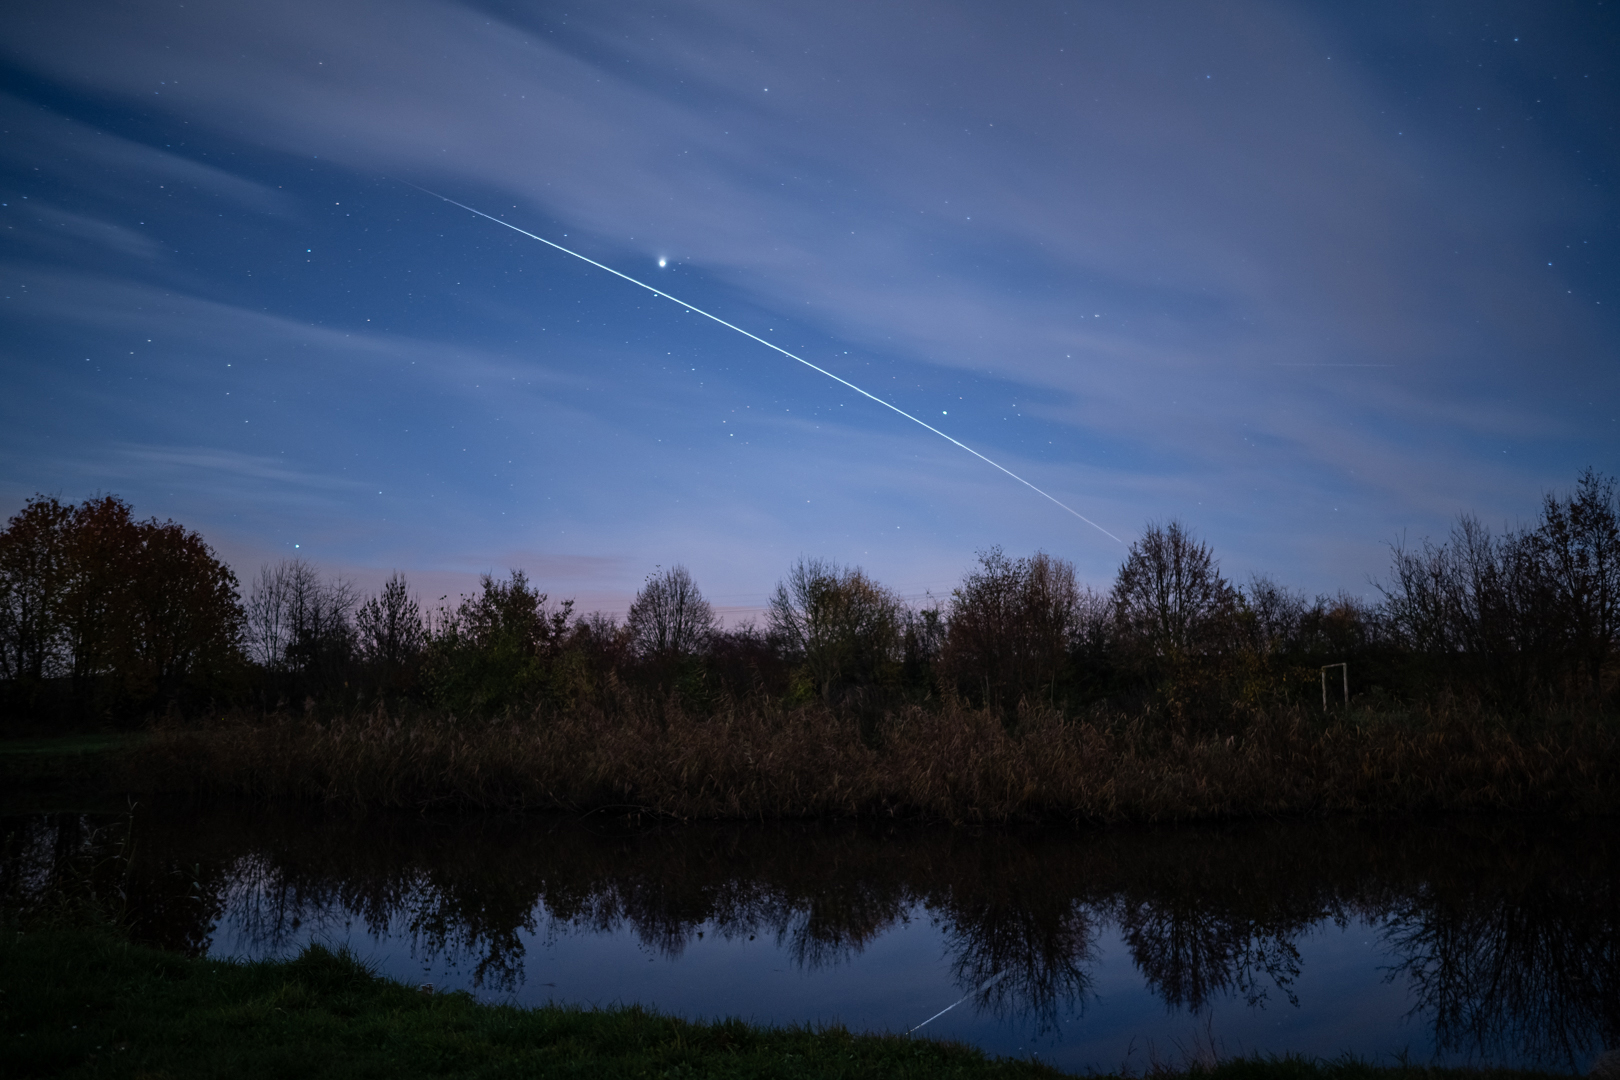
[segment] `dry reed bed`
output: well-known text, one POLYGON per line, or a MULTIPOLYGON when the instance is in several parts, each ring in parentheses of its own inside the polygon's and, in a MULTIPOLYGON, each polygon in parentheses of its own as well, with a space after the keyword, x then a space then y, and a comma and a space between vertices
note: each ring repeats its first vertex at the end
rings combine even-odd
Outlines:
POLYGON ((353 808, 446 806, 470 809, 636 810, 688 819, 895 815, 954 821, 1158 821, 1246 815, 1508 809, 1604 814, 1620 811, 1620 732, 1611 720, 1577 720, 1542 725, 1529 735, 1461 710, 1431 712, 1413 724, 1372 720, 1327 722, 1294 712, 1261 716, 1237 735, 1183 736, 1145 720, 1079 721, 1042 713, 1026 715, 1010 730, 991 714, 962 708, 901 710, 863 740, 857 722, 824 709, 734 708, 699 717, 674 708, 579 709, 564 715, 477 722, 376 712, 330 720, 291 717, 227 718, 205 729, 160 732, 132 764, 145 789, 327 802, 353 808))

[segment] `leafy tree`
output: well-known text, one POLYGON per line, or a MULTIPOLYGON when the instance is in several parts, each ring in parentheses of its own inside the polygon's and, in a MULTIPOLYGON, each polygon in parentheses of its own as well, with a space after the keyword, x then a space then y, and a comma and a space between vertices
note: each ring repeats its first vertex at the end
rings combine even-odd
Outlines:
POLYGON ((704 669, 734 697, 786 695, 789 691, 791 678, 787 660, 784 656, 780 641, 774 634, 764 631, 749 620, 736 625, 720 629, 711 635, 704 658, 704 669))
POLYGON ((141 527, 135 523, 130 506, 115 497, 103 496, 73 507, 64 538, 65 550, 63 585, 58 613, 61 626, 66 670, 81 705, 92 695, 94 686, 113 669, 115 648, 131 601, 130 588, 134 579, 133 555, 141 542, 141 527))
POLYGON ((832 700, 857 687, 883 682, 898 658, 902 603, 897 595, 869 579, 859 568, 846 568, 829 561, 801 558, 778 584, 768 603, 768 629, 801 667, 811 686, 825 700, 832 700))
POLYGON ((629 667, 633 652, 633 642, 629 628, 619 622, 617 616, 599 611, 594 611, 575 620, 570 630, 569 648, 577 652, 595 680, 599 683, 611 673, 617 673, 629 667))
POLYGON ((138 698, 176 701, 189 682, 199 690, 223 673, 240 655, 242 610, 238 597, 239 583, 233 571, 217 558, 201 536, 172 521, 159 523, 155 519, 135 526, 136 545, 130 553, 126 615, 115 623, 111 664, 138 698))
POLYGON ((568 643, 573 600, 567 600, 554 610, 548 604, 548 597, 531 586, 524 571, 512 570, 507 581, 482 574, 479 593, 464 597, 455 611, 441 610, 426 673, 435 699, 456 711, 497 714, 561 696, 556 665, 568 643))
POLYGON ((992 706, 1010 708, 1027 698, 1042 697, 1053 703, 1079 629, 1081 595, 1072 564, 1040 552, 1028 558, 1009 559, 998 546, 979 553, 979 564, 951 594, 942 660, 943 667, 960 690, 992 706))
POLYGON ((943 613, 938 606, 917 609, 905 608, 901 611, 902 680, 909 691, 925 696, 936 688, 937 670, 943 652, 947 634, 947 626, 943 613))
POLYGON ((411 596, 405 577, 397 572, 391 575, 378 595, 370 598, 358 609, 355 619, 360 655, 372 668, 379 685, 384 691, 401 688, 408 683, 428 643, 427 629, 419 603, 411 596))

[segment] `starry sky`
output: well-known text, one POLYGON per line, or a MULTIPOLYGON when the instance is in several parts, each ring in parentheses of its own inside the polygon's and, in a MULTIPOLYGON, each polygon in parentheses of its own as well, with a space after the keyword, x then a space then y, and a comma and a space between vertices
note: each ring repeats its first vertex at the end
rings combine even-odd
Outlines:
POLYGON ((479 572, 522 567, 551 595, 619 611, 655 566, 684 563, 723 612, 743 617, 801 554, 858 565, 913 600, 945 595, 982 548, 1051 552, 1106 588, 1133 539, 1148 522, 1178 517, 1212 545, 1231 579, 1262 570, 1304 590, 1372 594, 1393 540, 1443 534, 1462 510, 1498 527, 1534 517, 1542 491, 1569 488, 1582 467, 1620 473, 1619 12, 1615 3, 952 3, 939 0, 588 2, 10 0, 0 23, 0 514, 40 491, 74 501, 105 491, 201 531, 245 580, 262 563, 298 554, 369 587, 399 568, 427 594, 466 592, 479 572), (938 436, 748 338, 419 189, 425 187, 578 251, 758 334, 940 428, 1099 524, 1097 530, 938 436))

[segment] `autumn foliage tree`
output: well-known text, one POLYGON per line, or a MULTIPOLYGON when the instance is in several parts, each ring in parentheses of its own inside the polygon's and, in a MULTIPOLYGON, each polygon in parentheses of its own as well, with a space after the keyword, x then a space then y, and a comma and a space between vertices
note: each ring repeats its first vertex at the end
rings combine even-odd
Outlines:
POLYGON ((72 507, 50 497, 35 497, 0 532, 0 665, 13 710, 38 710, 45 704, 45 683, 68 684, 72 707, 80 713, 164 709, 208 694, 240 658, 242 615, 235 576, 199 535, 172 521, 136 521, 128 504, 113 496, 101 496, 72 507))
POLYGON ((64 648, 62 621, 63 596, 70 576, 68 545, 74 509, 51 498, 37 496, 9 521, 7 529, 0 536, 0 676, 12 687, 14 698, 25 686, 30 694, 48 677, 59 674, 64 648))
POLYGON ((862 570, 815 558, 799 558, 769 596, 764 623, 722 628, 690 573, 679 564, 649 576, 624 619, 602 611, 576 618, 571 601, 555 604, 521 571, 481 577, 477 591, 427 613, 397 572, 374 596, 297 558, 261 568, 242 603, 234 576, 199 535, 172 521, 137 520, 128 504, 112 495, 72 504, 36 495, 0 530, 0 712, 42 720, 57 716, 132 717, 227 702, 324 716, 383 703, 466 717, 546 718, 584 705, 609 711, 643 698, 698 713, 749 702, 823 707, 856 716, 863 738, 881 739, 885 717, 907 707, 983 707, 1012 724, 1032 709, 1073 716, 1092 708, 1225 726, 1265 712, 1319 701, 1323 666, 1348 663, 1349 698, 1371 705, 1441 696, 1507 709, 1610 709, 1620 688, 1620 510, 1615 481, 1587 470, 1570 493, 1546 495, 1538 521, 1497 532, 1465 515, 1442 542, 1396 543, 1380 603, 1342 592, 1310 599, 1258 574, 1240 590, 1224 579, 1212 549, 1180 522, 1148 523, 1105 594, 1080 585, 1069 562, 1043 552, 1014 559, 995 547, 981 553, 945 603, 913 608, 862 570))

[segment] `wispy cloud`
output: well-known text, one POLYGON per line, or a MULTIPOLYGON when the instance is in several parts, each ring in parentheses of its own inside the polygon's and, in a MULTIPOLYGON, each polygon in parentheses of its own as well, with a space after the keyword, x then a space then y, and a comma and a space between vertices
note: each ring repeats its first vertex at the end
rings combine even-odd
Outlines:
POLYGON ((174 151, 141 143, 52 112, 8 94, 0 93, 0 122, 6 127, 6 155, 14 159, 45 163, 32 166, 32 171, 45 172, 47 178, 71 178, 73 185, 103 198, 127 202, 132 185, 152 184, 160 191, 187 189, 214 196, 259 213, 280 217, 294 216, 295 204, 285 193, 174 151))
POLYGON ((136 230, 116 223, 68 210, 43 199, 12 196, 6 209, 7 239, 18 250, 32 252, 35 256, 56 257, 70 256, 79 245, 88 244, 137 259, 147 260, 161 257, 163 250, 161 244, 136 230))
MULTIPOLYGON (((1333 12, 1271 4, 1021 11, 968 4, 616 4, 563 14, 545 7, 504 14, 436 0, 176 6, 136 2, 15 8, 0 17, 0 49, 19 67, 168 116, 198 132, 291 161, 329 163, 373 183, 386 176, 420 179, 527 227, 560 229, 608 263, 665 256, 691 271, 683 280, 780 327, 786 347, 837 352, 828 363, 910 408, 979 408, 972 442, 998 457, 1060 475, 1065 496, 1111 523, 1195 512, 1258 551, 1289 535, 1298 561, 1345 544, 1336 506, 1352 506, 1369 537, 1405 516, 1439 521, 1465 498, 1487 513, 1516 504, 1605 442, 1570 402, 1620 395, 1612 315, 1581 292, 1581 273, 1547 252, 1607 212, 1585 164, 1536 131, 1518 82, 1485 72, 1441 31, 1350 30, 1333 12), (1422 104, 1382 66, 1352 61, 1361 33, 1422 54, 1456 100, 1422 104), (999 427, 1001 398, 1052 430, 1044 451, 999 427), (1524 152, 1506 157, 1490 126, 1524 133, 1524 152)), ((583 396, 593 367, 617 376, 624 395, 676 397, 671 384, 613 366, 620 337, 577 348, 567 372, 465 332, 474 317, 438 336, 341 329, 220 299, 205 279, 158 285, 16 263, 35 280, 11 320, 151 332, 197 356, 291 355, 365 374, 380 397, 403 378, 448 400, 478 400, 493 380, 535 379, 557 394, 510 397, 581 443, 637 426, 583 396)), ((75 156, 76 170, 182 179, 264 213, 298 215, 288 195, 212 165, 35 112, 21 154, 75 156)), ((870 517, 904 486, 940 502, 979 507, 978 478, 961 468, 908 474, 887 464, 895 453, 929 455, 875 424, 840 429, 849 446, 815 452, 861 476, 870 517)), ((780 418, 777 444, 712 474, 738 478, 728 521, 787 545, 799 524, 773 487, 796 464, 797 427, 780 418)), ((555 480, 603 515, 615 484, 633 485, 644 503, 659 490, 607 450, 592 464, 561 454, 555 480)), ((429 204, 419 217, 481 246, 494 226, 429 204)), ((526 325, 503 301, 474 299, 473 315, 526 325)), ((60 232, 85 238, 101 227, 87 214, 60 232)), ((697 523, 682 521, 682 535, 722 544, 697 523)), ((8 117, 34 107, 0 101, 8 117)))
MULTIPOLYGON (((243 481, 259 482, 261 492, 282 488, 289 497, 304 499, 309 492, 347 493, 365 489, 366 485, 356 480, 291 467, 283 460, 261 455, 252 455, 218 448, 121 445, 116 450, 125 465, 123 475, 171 479, 177 476, 192 476, 199 485, 217 489, 238 488, 243 481)), ((106 468, 99 463, 94 467, 99 474, 106 468)))

